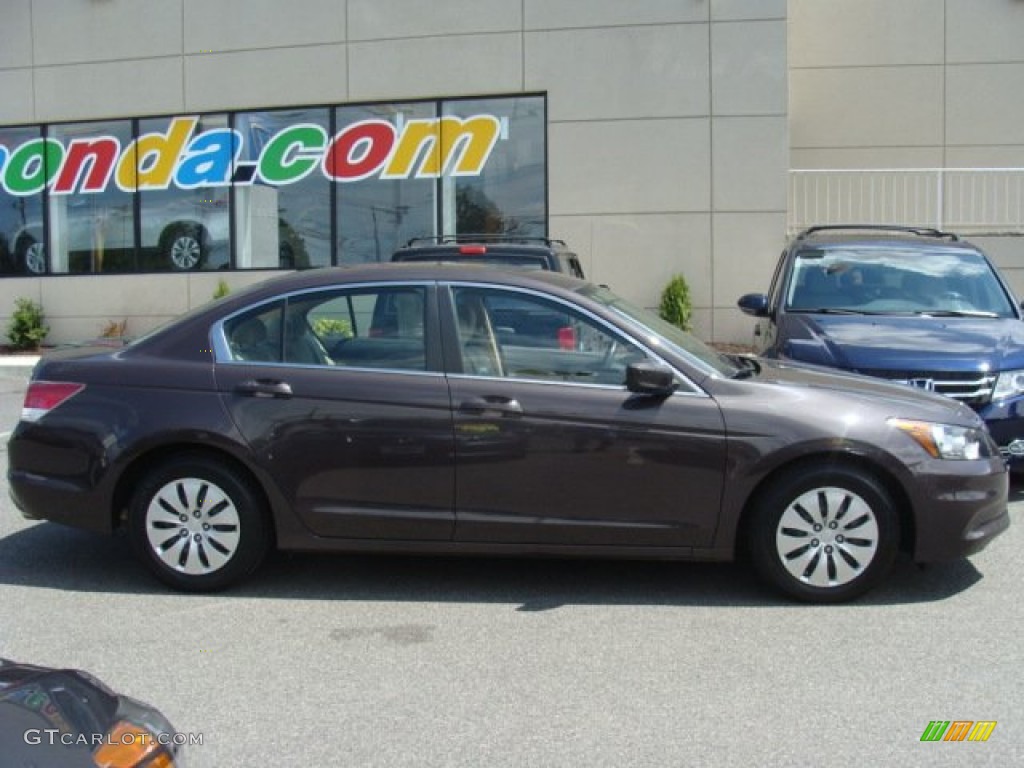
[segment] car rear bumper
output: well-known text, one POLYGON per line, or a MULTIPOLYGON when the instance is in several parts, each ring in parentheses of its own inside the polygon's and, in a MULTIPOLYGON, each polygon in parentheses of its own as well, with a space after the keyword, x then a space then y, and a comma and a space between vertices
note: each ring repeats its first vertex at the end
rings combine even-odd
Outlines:
POLYGON ((975 462, 963 462, 957 473, 954 461, 941 461, 941 471, 924 478, 928 497, 917 501, 916 535, 914 560, 921 563, 947 561, 975 554, 984 548, 997 536, 1008 528, 1010 520, 1008 510, 1009 476, 999 459, 985 463, 975 462))
POLYGON ((89 491, 76 484, 66 480, 42 476, 12 469, 8 474, 10 497, 24 518, 30 520, 46 520, 103 533, 110 533, 113 528, 112 517, 104 504, 96 499, 95 491, 89 491))

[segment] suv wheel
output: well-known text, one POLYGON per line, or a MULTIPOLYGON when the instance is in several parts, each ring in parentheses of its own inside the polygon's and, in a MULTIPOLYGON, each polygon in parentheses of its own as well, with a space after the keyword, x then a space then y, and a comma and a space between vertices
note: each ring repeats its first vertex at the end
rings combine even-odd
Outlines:
POLYGON ((786 473, 769 487, 755 506, 750 545, 754 565, 762 577, 792 597, 809 602, 835 603, 858 597, 877 584, 891 566, 896 554, 899 535, 895 507, 888 493, 872 475, 856 468, 821 466, 786 473))

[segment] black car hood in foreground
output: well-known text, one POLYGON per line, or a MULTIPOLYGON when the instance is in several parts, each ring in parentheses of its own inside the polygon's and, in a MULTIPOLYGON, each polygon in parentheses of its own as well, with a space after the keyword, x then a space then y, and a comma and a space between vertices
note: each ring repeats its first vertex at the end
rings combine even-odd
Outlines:
POLYGON ((782 357, 849 370, 971 371, 988 370, 994 372, 1024 367, 1024 322, 1016 319, 993 318, 914 316, 830 315, 810 314, 785 314, 779 336, 787 340, 779 352, 782 357))
MULTIPOLYGON (((154 742, 159 736, 173 733, 172 727, 160 712, 140 702, 114 692, 87 673, 75 670, 55 669, 19 663, 0 658, 0 764, 7 768, 94 768, 102 758, 102 748, 110 750, 129 738, 139 746, 144 731, 154 742), (118 726, 128 729, 119 732, 118 726)), ((162 753, 167 761, 179 751, 173 744, 162 746, 153 742, 143 761, 131 765, 145 765, 162 753)), ((173 760, 159 764, 175 765, 173 760)))

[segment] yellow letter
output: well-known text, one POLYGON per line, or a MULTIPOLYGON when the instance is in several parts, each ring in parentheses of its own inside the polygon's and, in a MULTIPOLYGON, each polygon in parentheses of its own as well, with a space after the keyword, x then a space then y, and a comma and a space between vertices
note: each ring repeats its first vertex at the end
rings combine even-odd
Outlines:
POLYGON ((131 191, 135 189, 166 189, 169 185, 182 150, 198 121, 197 117, 177 117, 172 120, 166 134, 152 133, 141 136, 138 140, 129 145, 119 161, 116 173, 117 184, 122 190, 131 191))

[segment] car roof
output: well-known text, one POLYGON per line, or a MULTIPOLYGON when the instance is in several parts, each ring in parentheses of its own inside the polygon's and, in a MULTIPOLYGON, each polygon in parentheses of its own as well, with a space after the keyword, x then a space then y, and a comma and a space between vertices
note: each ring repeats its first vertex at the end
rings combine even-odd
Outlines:
POLYGON ((981 251, 978 247, 954 234, 933 229, 898 227, 890 227, 875 225, 835 225, 822 227, 813 227, 800 233, 793 239, 792 244, 797 250, 803 247, 825 247, 833 245, 857 245, 909 247, 917 247, 929 250, 981 251))

